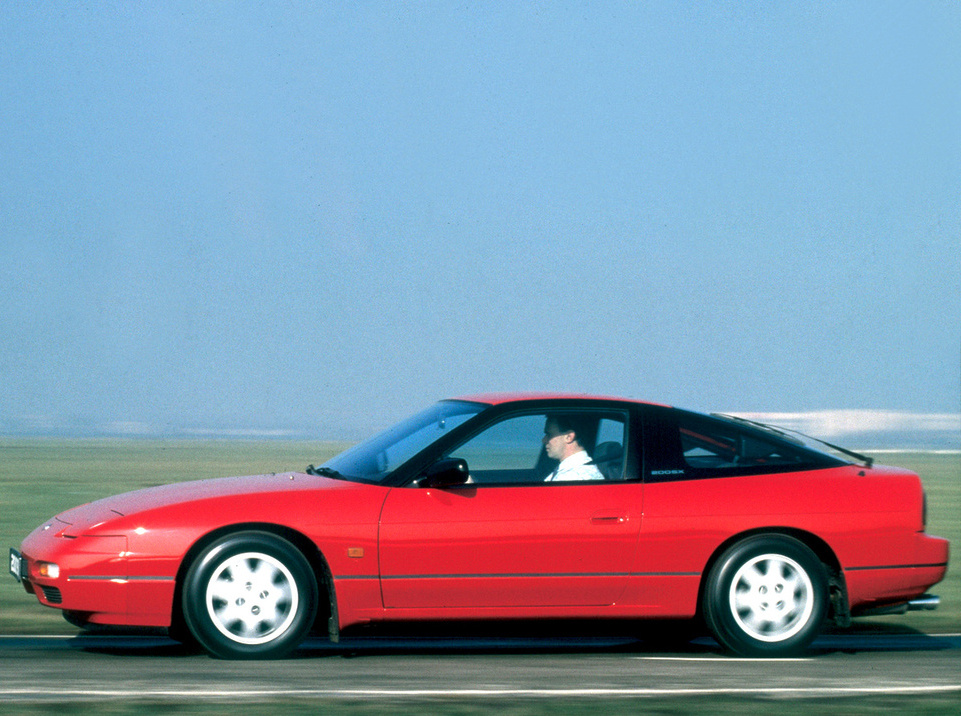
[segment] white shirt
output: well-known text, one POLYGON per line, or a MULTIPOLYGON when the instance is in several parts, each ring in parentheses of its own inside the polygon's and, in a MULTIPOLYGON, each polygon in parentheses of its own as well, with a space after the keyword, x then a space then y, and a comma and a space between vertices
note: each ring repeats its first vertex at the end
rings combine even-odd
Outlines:
POLYGON ((571 481, 604 479, 598 468, 593 464, 587 452, 582 450, 561 461, 555 471, 548 476, 546 481, 571 481))

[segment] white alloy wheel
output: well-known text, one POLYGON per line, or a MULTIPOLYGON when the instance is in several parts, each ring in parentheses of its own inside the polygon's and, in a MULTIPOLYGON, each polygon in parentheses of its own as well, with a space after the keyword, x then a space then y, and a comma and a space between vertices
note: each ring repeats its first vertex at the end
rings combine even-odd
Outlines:
POLYGON ((764 554, 753 558, 741 566, 735 574, 731 584, 728 602, 735 621, 744 632, 754 639, 765 642, 780 642, 797 634, 809 621, 814 607, 814 587, 806 571, 795 560, 780 554, 764 554))
POLYGON ((182 592, 182 611, 187 628, 196 640, 214 656, 232 659, 260 659, 285 657, 300 644, 313 625, 318 605, 318 583, 313 570, 303 553, 287 540, 270 533, 251 531, 227 535, 213 542, 194 560, 185 576, 182 592))
POLYGON ((780 534, 750 536, 732 545, 716 560, 707 576, 703 593, 702 612, 708 626, 720 644, 733 652, 744 655, 778 657, 798 653, 807 647, 816 636, 826 616, 828 605, 828 585, 825 567, 809 547, 795 538, 780 534))
POLYGON ((291 625, 297 612, 299 593, 296 581, 285 565, 269 555, 257 552, 245 552, 230 557, 219 564, 207 582, 205 603, 211 622, 226 637, 241 644, 253 645, 266 643, 283 634, 291 625))

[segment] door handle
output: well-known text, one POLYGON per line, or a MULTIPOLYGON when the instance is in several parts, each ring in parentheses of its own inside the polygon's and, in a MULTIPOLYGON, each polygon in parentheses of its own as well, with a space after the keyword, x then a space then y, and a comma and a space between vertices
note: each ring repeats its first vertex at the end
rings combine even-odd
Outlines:
POLYGON ((591 517, 591 523, 599 525, 610 525, 623 524, 629 521, 628 516, 619 514, 607 513, 598 513, 591 517))

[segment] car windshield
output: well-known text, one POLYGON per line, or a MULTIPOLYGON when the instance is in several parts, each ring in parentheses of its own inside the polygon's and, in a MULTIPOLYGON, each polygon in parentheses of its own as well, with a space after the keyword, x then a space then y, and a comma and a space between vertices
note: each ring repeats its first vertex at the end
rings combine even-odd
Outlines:
POLYGON ((319 474, 328 474, 351 480, 377 483, 421 451, 487 407, 480 404, 455 401, 442 401, 388 429, 352 447, 313 470, 319 474))

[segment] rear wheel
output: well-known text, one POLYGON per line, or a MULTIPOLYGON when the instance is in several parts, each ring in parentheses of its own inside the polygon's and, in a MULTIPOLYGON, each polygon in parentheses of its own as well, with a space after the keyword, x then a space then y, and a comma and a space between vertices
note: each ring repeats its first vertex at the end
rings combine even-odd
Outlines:
POLYGON ((708 626, 722 645, 738 654, 773 657, 794 654, 806 648, 816 636, 825 618, 828 600, 826 574, 823 565, 803 543, 786 536, 772 535, 750 538, 736 544, 721 556, 710 572, 704 593, 703 609, 708 626))
POLYGON ((312 626, 317 609, 318 591, 313 571, 304 556, 290 543, 274 535, 260 532, 244 532, 226 536, 213 543, 201 554, 188 571, 183 588, 183 613, 189 630, 201 645, 214 655, 231 659, 265 659, 285 656, 298 646, 312 626))

